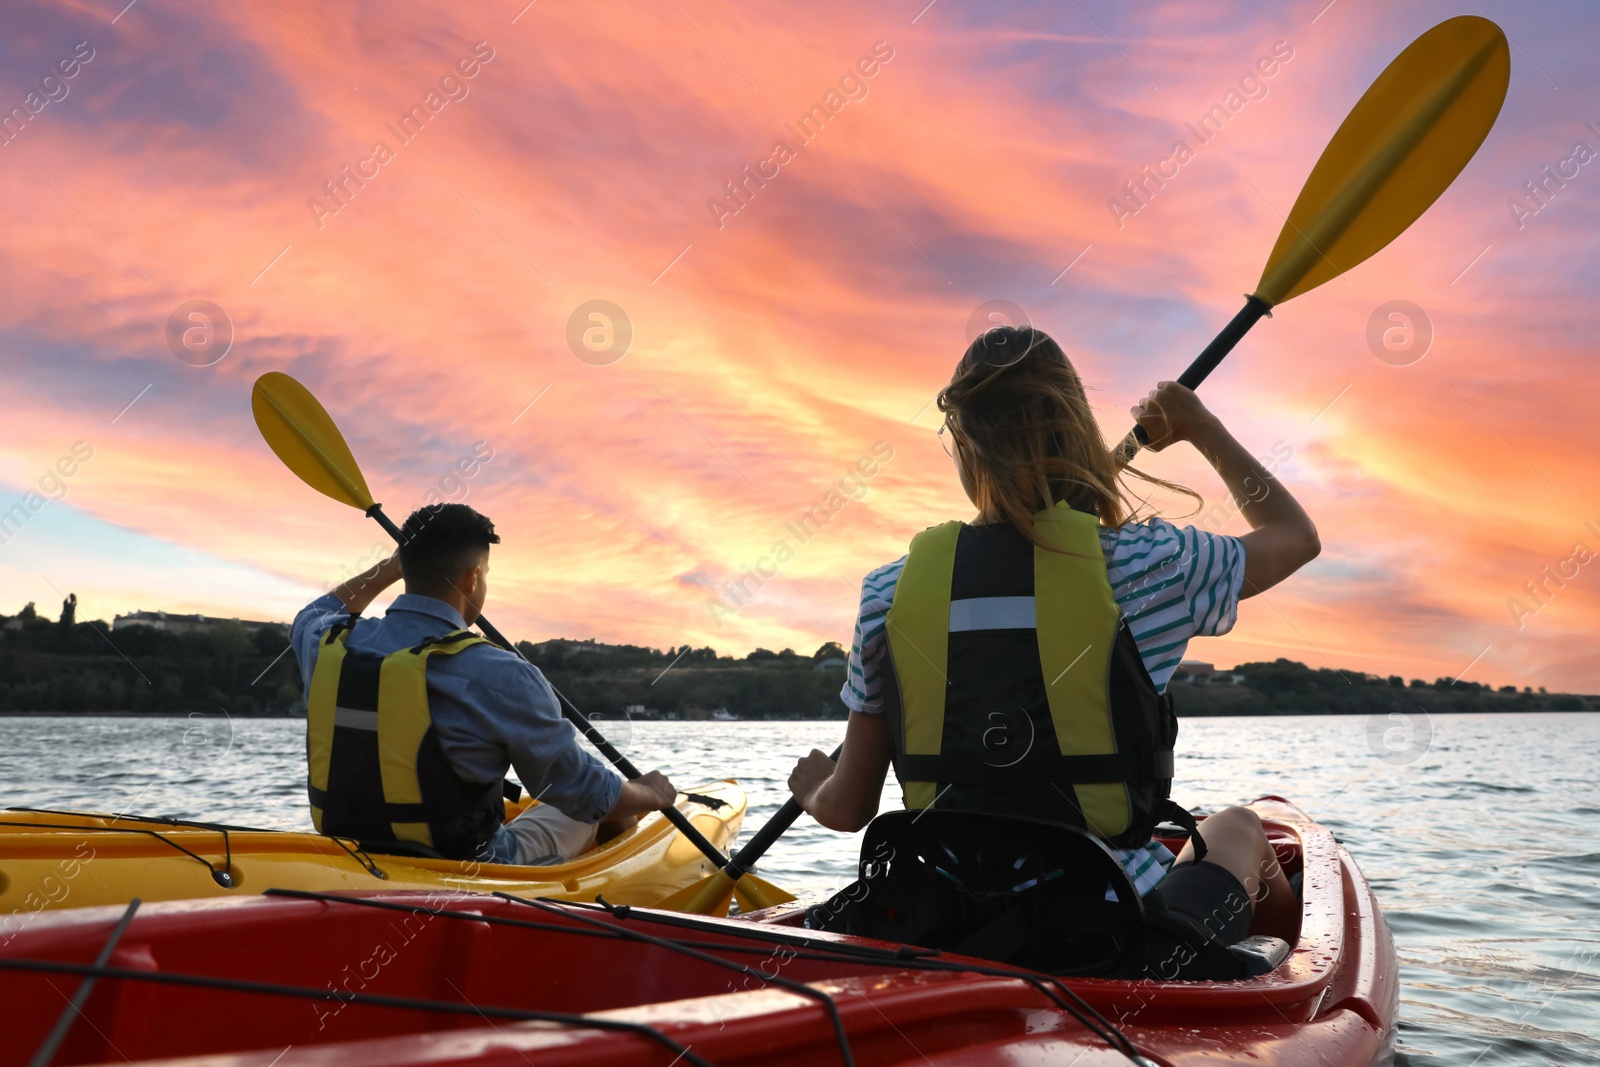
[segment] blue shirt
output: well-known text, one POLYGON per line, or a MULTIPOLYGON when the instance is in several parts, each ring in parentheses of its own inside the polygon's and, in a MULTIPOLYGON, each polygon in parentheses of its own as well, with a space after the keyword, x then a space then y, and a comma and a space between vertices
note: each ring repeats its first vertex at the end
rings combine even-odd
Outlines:
MULTIPOLYGON (((562 717, 556 695, 539 670, 516 655, 491 644, 476 644, 456 654, 430 657, 426 671, 430 714, 444 754, 457 775, 468 782, 488 782, 503 778, 511 766, 527 791, 575 820, 593 823, 610 811, 620 794, 621 780, 603 761, 582 747, 576 730, 562 717)), ((382 619, 360 618, 345 641, 349 649, 385 655, 465 627, 463 617, 450 605, 430 597, 406 593, 397 597, 382 619)), ((309 604, 295 619, 290 639, 308 692, 323 634, 350 616, 340 598, 328 593, 309 604)), ((501 861, 516 854, 515 839, 502 827, 491 845, 491 859, 501 861)))

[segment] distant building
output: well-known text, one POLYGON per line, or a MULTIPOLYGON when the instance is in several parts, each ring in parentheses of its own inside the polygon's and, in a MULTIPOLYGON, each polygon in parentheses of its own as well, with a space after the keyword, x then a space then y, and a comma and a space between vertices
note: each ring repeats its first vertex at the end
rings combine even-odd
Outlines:
MULTIPOLYGON (((649 723, 660 721, 665 718, 658 707, 646 707, 642 704, 630 704, 622 710, 622 718, 649 723)), ((610 718, 610 715, 602 715, 596 713, 588 718, 610 718)))
POLYGON ((833 669, 838 669, 842 670, 846 669, 847 662, 843 657, 837 656, 829 656, 817 662, 813 669, 818 672, 833 669))
POLYGON ((288 636, 290 628, 289 623, 220 618, 196 614, 170 614, 165 612, 140 610, 124 615, 114 616, 112 629, 117 630, 132 626, 144 626, 170 633, 183 634, 209 631, 221 623, 233 623, 248 629, 258 630, 262 629, 288 636))
POLYGON ((1172 680, 1176 682, 1202 683, 1211 682, 1216 672, 1214 665, 1208 662, 1193 660, 1182 660, 1174 673, 1172 680))
POLYGON ((557 638, 537 643, 532 646, 536 655, 556 655, 585 654, 612 655, 620 650, 617 646, 598 644, 595 639, 578 640, 557 638))
MULTIPOLYGON (((623 711, 623 717, 630 720, 656 721, 662 719, 662 714, 658 709, 639 704, 626 705, 623 711)), ((591 718, 601 718, 604 716, 596 715, 591 718)))

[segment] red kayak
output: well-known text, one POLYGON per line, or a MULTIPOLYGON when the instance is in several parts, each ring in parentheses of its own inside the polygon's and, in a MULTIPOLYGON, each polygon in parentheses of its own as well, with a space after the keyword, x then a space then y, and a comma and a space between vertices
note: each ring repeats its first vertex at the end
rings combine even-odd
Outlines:
POLYGON ((0 945, 0 1065, 204 1062, 213 1067, 367 1067, 373 1065, 508 1067, 619 1064, 808 1065, 1164 1064, 1172 1067, 1240 1061, 1321 1067, 1386 1063, 1392 1058, 1397 998, 1396 958, 1390 932, 1360 871, 1331 834, 1286 802, 1273 798, 1255 803, 1288 873, 1302 873, 1304 906, 1299 936, 1288 958, 1267 975, 1229 982, 1122 981, 1055 977, 980 960, 803 928, 799 904, 723 920, 660 911, 441 891, 334 895, 299 892, 42 912, 0 945))

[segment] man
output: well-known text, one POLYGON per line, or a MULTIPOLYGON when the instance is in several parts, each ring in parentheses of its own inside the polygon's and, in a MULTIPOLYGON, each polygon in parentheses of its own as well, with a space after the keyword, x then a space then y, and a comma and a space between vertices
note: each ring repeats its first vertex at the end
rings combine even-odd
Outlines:
POLYGON ((634 824, 640 815, 675 803, 676 790, 659 770, 627 783, 581 746, 576 732, 562 717, 553 691, 538 669, 514 654, 465 631, 479 616, 486 598, 489 549, 500 540, 489 519, 464 504, 436 504, 419 509, 405 521, 398 553, 309 604, 294 621, 291 639, 308 693, 308 792, 318 832, 356 838, 373 849, 522 865, 560 863, 634 824), (505 825, 502 798, 508 766, 541 803, 505 825), (403 576, 405 587, 381 620, 358 617, 379 593, 403 576))

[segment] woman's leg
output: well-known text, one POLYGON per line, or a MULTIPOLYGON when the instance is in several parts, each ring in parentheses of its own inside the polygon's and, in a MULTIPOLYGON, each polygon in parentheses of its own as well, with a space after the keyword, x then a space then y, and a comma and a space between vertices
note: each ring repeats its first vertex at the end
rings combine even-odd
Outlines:
MULTIPOLYGON (((1211 815, 1200 824, 1200 831, 1207 848, 1205 861, 1227 869, 1244 888, 1253 905, 1250 932, 1280 937, 1292 944, 1298 935, 1301 907, 1264 832, 1259 817, 1249 808, 1233 806, 1211 815)), ((1186 843, 1173 866, 1192 863, 1195 859, 1192 843, 1186 843)))

